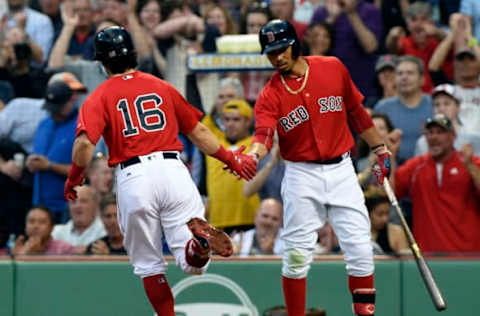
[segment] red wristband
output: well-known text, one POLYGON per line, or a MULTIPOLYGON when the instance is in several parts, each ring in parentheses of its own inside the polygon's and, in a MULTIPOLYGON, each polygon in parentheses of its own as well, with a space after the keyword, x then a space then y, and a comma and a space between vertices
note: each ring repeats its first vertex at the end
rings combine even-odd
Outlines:
POLYGON ((85 169, 85 167, 81 167, 76 164, 77 163, 72 162, 68 177, 73 183, 77 183, 81 182, 83 178, 83 174, 85 169))
POLYGON ((214 152, 211 156, 225 163, 229 162, 231 158, 232 153, 231 152, 226 150, 221 144, 219 148, 215 153, 214 152))

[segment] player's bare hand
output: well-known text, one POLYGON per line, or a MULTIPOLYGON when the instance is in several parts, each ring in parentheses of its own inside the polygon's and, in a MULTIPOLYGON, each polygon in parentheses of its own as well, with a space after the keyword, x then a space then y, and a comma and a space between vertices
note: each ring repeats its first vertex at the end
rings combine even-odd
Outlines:
POLYGON ((29 171, 33 173, 40 171, 46 170, 49 166, 50 162, 47 160, 49 159, 42 155, 32 154, 28 156, 26 161, 26 165, 29 171))
POLYGON ((92 253, 98 255, 106 255, 110 254, 110 251, 106 243, 102 240, 96 240, 92 245, 92 253))

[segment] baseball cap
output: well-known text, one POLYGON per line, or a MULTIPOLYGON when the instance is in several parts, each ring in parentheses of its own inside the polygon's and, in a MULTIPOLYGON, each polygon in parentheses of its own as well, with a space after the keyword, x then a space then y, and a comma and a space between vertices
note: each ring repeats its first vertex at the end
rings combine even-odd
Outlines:
POLYGON ((57 81, 48 85, 46 91, 45 98, 45 102, 43 108, 47 110, 52 113, 56 113, 60 112, 62 108, 70 99, 74 92, 65 82, 61 81, 57 81))
POLYGON ((464 47, 466 48, 461 49, 456 53, 455 58, 459 60, 460 60, 467 56, 472 58, 476 59, 476 55, 474 50, 473 49, 469 47, 464 47))
POLYGON ((245 117, 250 118, 252 117, 253 113, 252 107, 246 101, 242 99, 233 99, 226 103, 223 108, 223 113, 233 113, 237 112, 241 114, 241 115, 245 117))
POLYGON ((66 72, 60 72, 53 75, 48 82, 48 85, 52 84, 52 83, 60 81, 65 83, 74 91, 82 93, 86 93, 87 91, 88 90, 86 86, 81 83, 72 73, 66 72))
POLYGON ((375 66, 375 72, 377 73, 388 67, 395 69, 397 61, 397 59, 395 55, 383 55, 379 57, 375 66))
POLYGON ((439 94, 445 94, 456 100, 459 104, 460 100, 455 96, 455 88, 453 85, 449 84, 442 84, 435 87, 432 93, 432 98, 433 98, 439 94))
POLYGON ((428 129, 432 127, 433 126, 438 126, 443 128, 448 131, 454 131, 453 125, 451 121, 448 117, 443 114, 437 114, 433 117, 427 119, 425 126, 428 129))

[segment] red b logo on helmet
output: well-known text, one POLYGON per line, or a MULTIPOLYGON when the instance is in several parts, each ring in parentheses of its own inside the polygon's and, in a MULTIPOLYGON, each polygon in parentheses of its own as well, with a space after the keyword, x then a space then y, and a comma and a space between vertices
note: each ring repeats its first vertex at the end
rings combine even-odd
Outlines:
POLYGON ((268 42, 269 43, 271 43, 275 41, 275 36, 273 32, 271 31, 267 32, 266 34, 268 42))

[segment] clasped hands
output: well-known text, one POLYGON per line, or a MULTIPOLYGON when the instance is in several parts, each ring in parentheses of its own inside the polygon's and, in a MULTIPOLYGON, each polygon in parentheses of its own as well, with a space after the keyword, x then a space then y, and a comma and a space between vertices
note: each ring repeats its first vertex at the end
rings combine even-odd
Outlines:
POLYGON ((227 161, 225 161, 226 165, 223 169, 235 175, 239 179, 244 179, 248 181, 252 180, 255 175, 256 176, 258 159, 255 155, 250 153, 248 154, 243 153, 246 147, 245 145, 241 145, 237 150, 233 151, 229 151, 229 156, 227 161))

